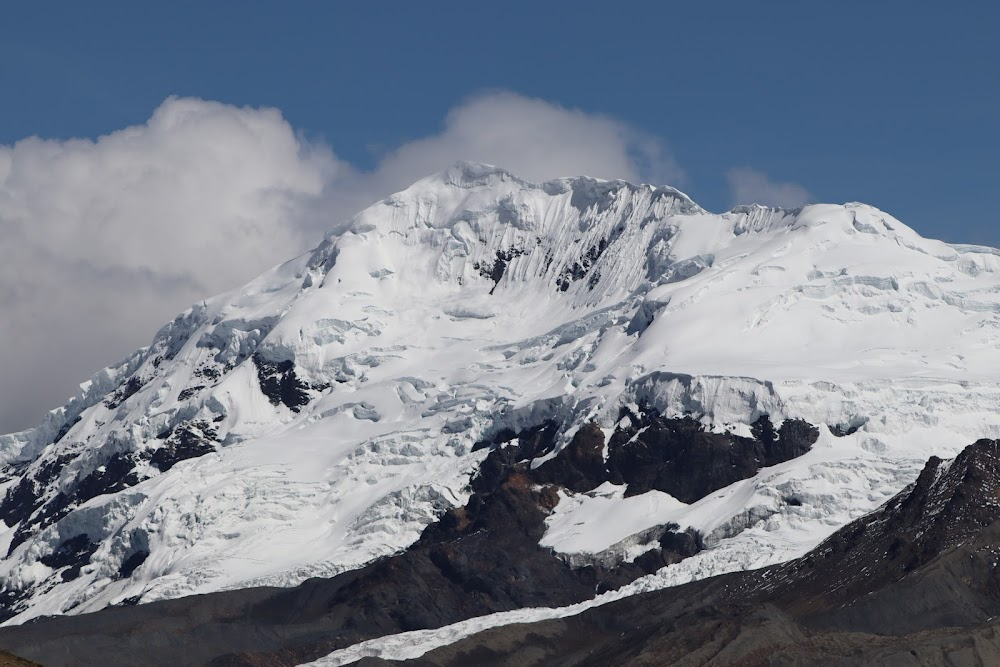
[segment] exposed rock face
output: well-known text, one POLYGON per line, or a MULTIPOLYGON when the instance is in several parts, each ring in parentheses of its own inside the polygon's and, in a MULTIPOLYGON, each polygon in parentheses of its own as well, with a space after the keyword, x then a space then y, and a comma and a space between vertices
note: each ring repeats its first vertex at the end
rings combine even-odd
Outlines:
POLYGON ((201 456, 216 450, 215 440, 217 433, 209 422, 202 420, 191 422, 185 422, 165 434, 164 445, 155 450, 150 457, 150 463, 164 473, 180 461, 201 456))
POLYGON ((588 423, 580 429, 572 440, 560 453, 557 457, 550 459, 531 472, 533 479, 540 483, 556 483, 574 492, 583 492, 591 490, 608 479, 608 474, 603 455, 605 444, 604 434, 596 424, 588 423))
POLYGON ((295 371, 295 365, 290 359, 279 362, 269 360, 260 355, 253 355, 253 361, 256 367, 259 384, 261 391, 273 405, 284 405, 294 412, 299 412, 301 408, 309 403, 312 398, 308 392, 311 389, 325 390, 329 385, 313 387, 299 379, 295 371))
POLYGON ((475 262, 473 265, 473 269, 478 271, 481 276, 493 281, 494 285, 490 292, 491 295, 495 289, 497 284, 501 281, 510 262, 515 258, 527 254, 526 250, 519 248, 512 248, 496 251, 495 258, 492 264, 475 262))
MULTIPOLYGON (((843 528, 805 557, 787 565, 779 571, 789 582, 787 591, 780 587, 774 590, 775 599, 806 618, 810 625, 842 627, 877 633, 912 632, 946 622, 936 614, 900 613, 885 605, 898 604, 899 592, 911 584, 893 588, 892 602, 884 598, 883 588, 906 580, 907 576, 953 548, 982 540, 983 534, 997 532, 1000 510, 1000 440, 981 440, 965 449, 951 462, 934 457, 929 461, 916 482, 877 511, 843 528), (859 615, 857 609, 880 609, 881 613, 859 615), (852 612, 844 613, 838 608, 850 600, 852 612)), ((973 607, 990 609, 990 616, 1000 612, 1000 600, 994 597, 999 592, 992 564, 983 574, 990 574, 989 581, 966 580, 966 585, 975 585, 983 596, 973 607)), ((995 560, 991 553, 970 553, 973 560, 995 560)), ((941 600, 947 606, 959 609, 960 594, 953 600, 941 600)), ((912 613, 925 605, 909 608, 912 613)), ((962 625, 971 620, 964 615, 962 625)))
POLYGON ((620 427, 611 438, 608 459, 609 479, 617 484, 628 483, 627 495, 637 495, 653 489, 663 491, 686 503, 691 503, 738 480, 749 478, 762 468, 795 458, 807 452, 818 437, 818 428, 798 420, 786 420, 777 432, 766 414, 753 423, 753 438, 745 438, 726 433, 710 433, 691 418, 667 419, 653 413, 630 418, 629 425, 620 427))
POLYGON ((430 653, 412 663, 422 665, 608 665, 995 665, 1000 658, 1000 586, 996 577, 1000 538, 1000 442, 984 439, 968 447, 953 461, 930 460, 918 480, 876 512, 848 525, 802 559, 762 570, 728 575, 625 599, 563 619, 495 628, 430 653))
POLYGON ((67 567, 61 573, 62 580, 72 580, 78 576, 82 566, 86 564, 98 545, 94 544, 86 534, 80 534, 64 541, 52 553, 42 557, 39 562, 49 567, 56 568, 67 567))
POLYGON ((619 588, 642 576, 653 573, 663 568, 695 555, 705 548, 703 537, 698 531, 692 529, 680 530, 676 524, 668 524, 658 540, 658 548, 653 548, 639 555, 631 562, 624 562, 610 569, 598 585, 597 592, 601 593, 619 588))
MULTIPOLYGON (((73 461, 75 457, 68 455, 57 459, 53 464, 40 466, 33 477, 25 476, 9 490, 0 505, 0 518, 8 525, 18 527, 11 541, 8 554, 30 537, 35 530, 51 525, 67 514, 72 508, 100 495, 117 492, 135 484, 139 480, 134 470, 141 456, 135 453, 117 453, 110 456, 104 465, 81 477, 73 489, 53 491, 52 486, 64 466, 73 461)), ((10 617, 9 609, 0 607, 0 618, 10 617)))
POLYGON ((638 495, 654 489, 668 493, 683 502, 691 503, 734 482, 751 477, 761 469, 798 457, 807 452, 818 438, 818 428, 800 420, 786 420, 776 432, 767 414, 761 416, 752 426, 753 438, 746 438, 727 433, 713 433, 691 417, 666 418, 648 409, 641 418, 630 413, 616 429, 607 445, 607 461, 604 460, 605 442, 602 430, 594 423, 586 424, 559 454, 531 472, 537 482, 554 482, 574 492, 590 491, 605 481, 628 485, 626 496, 638 495))

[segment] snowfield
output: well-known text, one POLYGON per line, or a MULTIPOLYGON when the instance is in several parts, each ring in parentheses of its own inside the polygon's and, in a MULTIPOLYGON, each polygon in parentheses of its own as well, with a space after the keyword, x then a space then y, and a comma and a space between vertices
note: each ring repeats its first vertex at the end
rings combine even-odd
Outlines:
MULTIPOLYGON (((404 549, 447 508, 466 502, 468 480, 486 453, 472 446, 487 436, 556 418, 564 427, 563 444, 588 420, 613 429, 623 406, 645 404, 669 416, 692 415, 716 429, 742 433, 762 414, 820 424, 821 437, 810 452, 688 505, 657 491, 630 498, 609 483, 588 494, 563 494, 541 543, 574 560, 635 558, 646 546, 650 530, 669 522, 701 530, 711 548, 611 594, 609 598, 794 558, 907 485, 930 455, 950 456, 980 437, 1000 437, 1000 252, 927 240, 889 215, 864 204, 817 205, 794 211, 751 206, 712 215, 675 189, 577 177, 532 185, 492 166, 461 163, 365 210, 330 234, 318 248, 227 294, 198 303, 159 331, 151 345, 90 379, 70 402, 33 430, 0 437, 5 491, 29 498, 27 516, 2 528, 1 588, 15 603, 11 624, 41 615, 86 612, 128 600, 140 602, 256 585, 291 586, 313 576, 331 576, 404 549), (91 554, 76 573, 47 557, 68 540, 86 533, 91 554)), ((533 609, 502 617, 527 621, 533 609)))

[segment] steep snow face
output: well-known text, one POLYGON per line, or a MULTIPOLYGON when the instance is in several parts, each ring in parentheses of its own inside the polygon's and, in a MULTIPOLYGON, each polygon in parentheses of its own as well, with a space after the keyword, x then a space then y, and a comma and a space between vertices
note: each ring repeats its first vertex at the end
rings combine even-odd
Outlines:
POLYGON ((705 531, 715 547, 662 572, 662 585, 793 557, 906 484, 929 454, 950 454, 979 437, 999 436, 1000 257, 994 250, 928 241, 887 214, 865 205, 815 206, 793 211, 748 206, 714 216, 674 189, 578 178, 531 185, 493 166, 459 164, 369 208, 328 236, 316 250, 276 268, 240 289, 197 304, 161 330, 149 347, 97 375, 38 429, 0 437, 5 476, 1 543, 10 550, 0 569, 10 621, 252 585, 291 585, 311 576, 329 576, 405 548, 444 510, 467 499, 467 481, 484 455, 473 443, 504 428, 518 429, 551 418, 564 425, 563 444, 589 419, 613 428, 622 405, 643 406, 671 415, 694 415, 715 428, 742 431, 762 414, 831 425, 845 438, 825 430, 813 451, 687 506, 668 497, 625 498, 615 491, 563 498, 542 543, 568 554, 635 553, 642 545, 628 539, 669 520, 705 531), (610 504, 631 516, 627 522, 607 522, 610 504))

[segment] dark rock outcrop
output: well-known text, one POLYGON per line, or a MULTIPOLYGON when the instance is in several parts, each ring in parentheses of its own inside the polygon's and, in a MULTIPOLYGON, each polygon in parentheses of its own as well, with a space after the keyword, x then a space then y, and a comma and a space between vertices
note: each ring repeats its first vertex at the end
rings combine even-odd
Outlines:
POLYGON ((150 458, 150 463, 157 467, 161 472, 165 472, 181 461, 202 456, 217 450, 215 441, 217 434, 216 430, 209 422, 202 420, 181 423, 169 432, 160 435, 165 440, 162 446, 154 450, 150 458))
POLYGON ((80 534, 63 541, 53 552, 40 558, 42 564, 55 569, 66 568, 61 572, 61 576, 64 581, 69 581, 78 577, 83 566, 89 563, 91 557, 99 545, 91 541, 87 534, 80 534))
POLYGON ((118 387, 112 395, 104 401, 104 405, 109 409, 115 409, 140 390, 144 383, 143 379, 136 375, 132 375, 122 385, 118 387))
MULTIPOLYGON (((560 291, 567 291, 573 282, 578 281, 587 276, 593 266, 608 247, 608 239, 601 239, 598 244, 591 246, 577 261, 565 268, 557 278, 556 283, 560 291)), ((600 279, 599 273, 595 272, 588 283, 588 287, 592 290, 600 279)))
POLYGON ((118 578, 122 579, 131 577, 135 570, 139 568, 143 564, 150 554, 149 550, 139 549, 123 561, 118 573, 118 578))
POLYGON ((550 459, 531 472, 532 479, 539 483, 557 484, 564 488, 577 493, 589 491, 608 479, 604 457, 605 437, 603 432, 596 423, 592 422, 582 426, 570 443, 559 452, 558 456, 550 459))
MULTIPOLYGON (((875 512, 843 528, 803 558, 761 570, 731 574, 628 598, 568 618, 491 629, 411 662, 416 665, 652 665, 1000 665, 1000 560, 1000 442, 984 439, 965 449, 953 462, 932 458, 916 482, 875 512)), ((390 664, 373 658, 368 665, 390 664)))
POLYGON ((670 524, 658 540, 658 548, 651 549, 643 553, 630 562, 623 562, 604 575, 596 590, 601 593, 619 588, 643 576, 654 573, 663 568, 695 555, 705 549, 703 537, 698 531, 691 529, 680 530, 676 524, 670 524))
POLYGON ((777 433, 767 415, 761 417, 752 425, 753 438, 708 431, 697 421, 689 417, 668 419, 654 413, 646 413, 643 417, 630 416, 629 424, 616 430, 609 443, 608 468, 610 481, 619 484, 628 484, 627 495, 637 495, 655 489, 669 494, 686 503, 690 503, 742 479, 753 477, 760 469, 795 458, 807 452, 818 437, 818 428, 799 420, 785 420, 777 433))
POLYGON ((503 250, 497 250, 495 254, 495 260, 491 263, 481 263, 477 262, 473 264, 473 269, 478 271, 480 275, 491 280, 494 284, 489 293, 492 294, 504 275, 509 264, 514 258, 527 254, 527 250, 519 248, 511 248, 503 250))
POLYGON ((16 484, 8 489, 3 500, 0 504, 0 517, 6 525, 13 526, 24 522, 43 505, 47 490, 55 486, 60 474, 65 466, 76 458, 75 454, 67 453, 28 469, 16 484))
POLYGON ((297 377, 294 364, 291 360, 276 362, 267 359, 256 353, 252 358, 256 368, 260 389, 273 405, 284 405, 296 413, 311 400, 308 393, 309 385, 297 377))
POLYGON ((8 555, 35 532, 54 523, 67 514, 71 508, 103 494, 116 492, 136 484, 139 480, 135 470, 140 455, 134 453, 115 453, 108 458, 106 463, 84 476, 71 487, 48 497, 48 489, 57 486, 56 481, 65 465, 77 457, 73 455, 61 456, 42 466, 31 476, 26 475, 8 492, 0 506, 0 517, 9 525, 19 524, 9 547, 8 555))

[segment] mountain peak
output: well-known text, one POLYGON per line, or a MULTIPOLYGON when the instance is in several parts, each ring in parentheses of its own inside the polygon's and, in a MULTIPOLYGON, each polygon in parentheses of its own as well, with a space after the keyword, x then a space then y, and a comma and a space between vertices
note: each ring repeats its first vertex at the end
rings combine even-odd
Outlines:
POLYGON ((672 197, 682 201, 689 212, 704 211, 688 195, 673 187, 666 185, 637 184, 623 179, 603 179, 585 175, 567 176, 536 182, 523 178, 504 168, 489 164, 471 161, 457 161, 446 169, 416 182, 413 186, 393 196, 389 200, 398 201, 406 196, 434 194, 440 186, 449 186, 461 189, 481 189, 500 188, 506 191, 503 184, 509 184, 510 188, 539 191, 553 197, 571 193, 575 207, 583 209, 599 202, 605 197, 621 191, 633 192, 650 192, 654 198, 672 197))
POLYGON ((471 161, 457 161, 451 166, 440 172, 418 182, 418 184, 425 181, 446 183, 460 188, 481 187, 487 186, 498 181, 511 180, 521 183, 527 183, 507 170, 494 165, 471 161))
MULTIPOLYGON (((258 583, 284 585, 347 568, 404 548, 447 508, 462 504, 481 456, 475 446, 485 434, 528 429, 550 418, 560 425, 545 456, 558 456, 581 428, 593 422, 595 435, 644 406, 667 417, 683 416, 719 432, 748 433, 760 417, 832 425, 815 447, 819 460, 745 490, 761 507, 722 503, 690 524, 698 530, 741 533, 748 519, 739 513, 770 506, 822 472, 809 511, 835 524, 846 522, 845 499, 858 497, 851 485, 894 492, 911 479, 913 454, 948 453, 970 441, 1000 433, 1000 423, 981 407, 996 402, 1000 359, 995 342, 1000 305, 1000 256, 923 239, 896 220, 871 207, 815 205, 796 211, 756 207, 710 215, 677 189, 575 176, 534 185, 490 164, 460 163, 360 212, 312 253, 291 260, 234 291, 203 301, 162 328, 150 345, 100 374, 42 427, 0 440, 9 478, 0 509, 8 557, 0 565, 0 577, 17 595, 9 613, 26 616, 89 609, 141 595, 146 600, 258 583), (88 565, 61 572, 38 560, 69 549, 88 565), (257 549, 268 558, 247 559, 257 549)), ((789 506, 781 505, 778 533, 797 535, 789 506)), ((871 507, 880 496, 872 490, 859 501, 871 507)))

